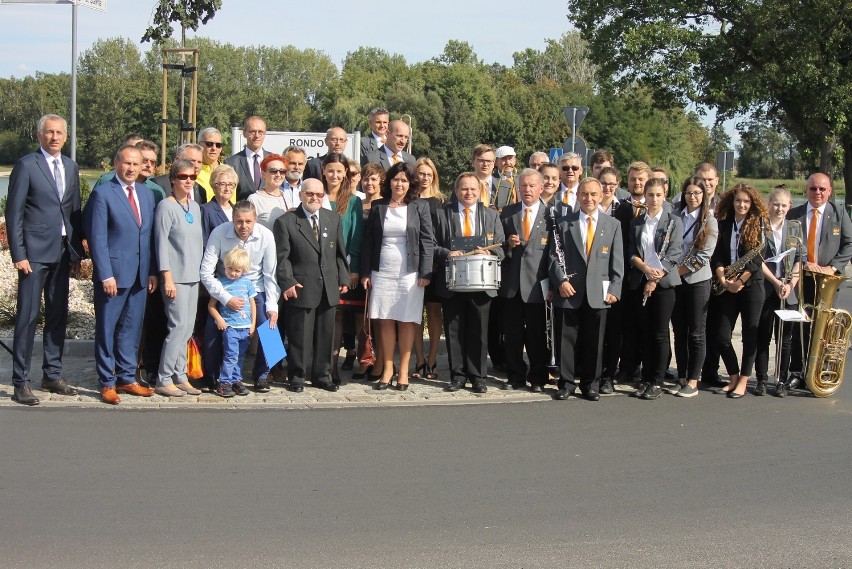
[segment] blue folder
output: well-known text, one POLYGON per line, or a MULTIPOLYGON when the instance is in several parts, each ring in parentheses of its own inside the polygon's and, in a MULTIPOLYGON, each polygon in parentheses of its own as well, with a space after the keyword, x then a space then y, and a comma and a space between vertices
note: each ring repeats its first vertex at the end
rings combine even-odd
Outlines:
POLYGON ((260 324, 257 328, 258 338, 262 347, 267 364, 271 368, 286 357, 287 353, 278 328, 270 329, 267 320, 260 324))

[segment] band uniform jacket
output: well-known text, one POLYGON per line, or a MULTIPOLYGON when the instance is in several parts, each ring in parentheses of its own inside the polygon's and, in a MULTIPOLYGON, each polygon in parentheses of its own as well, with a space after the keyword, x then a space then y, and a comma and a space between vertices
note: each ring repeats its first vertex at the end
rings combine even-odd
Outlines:
MULTIPOLYGON (((833 266, 837 272, 842 275, 846 266, 852 258, 852 222, 844 209, 838 207, 833 201, 827 201, 821 224, 817 255, 819 266, 833 266)), ((807 214, 808 204, 805 203, 790 210, 787 215, 787 220, 797 220, 801 222, 802 236, 805 246, 807 246, 807 214)))
MULTIPOLYGON (((691 247, 692 255, 702 263, 701 267, 697 269, 692 266, 687 266, 689 272, 681 276, 682 282, 688 284, 695 284, 712 278, 713 274, 711 268, 710 262, 718 237, 718 222, 712 214, 708 214, 705 220, 707 235, 704 245, 701 249, 691 247)), ((697 226, 691 229, 696 237, 701 227, 697 226)), ((680 256, 679 264, 683 263, 686 252, 680 256)), ((680 222, 684 223, 682 217, 680 222)))
POLYGON ((287 300, 287 304, 303 308, 314 308, 319 307, 324 290, 330 306, 339 304, 339 287, 344 285, 349 286, 349 271, 343 239, 341 219, 337 213, 321 208, 317 211, 318 219, 319 242, 315 236, 310 220, 305 214, 304 208, 300 206, 293 211, 285 213, 276 220, 273 227, 278 259, 277 270, 277 280, 282 292, 297 284, 303 285, 297 292, 297 297, 287 300))
MULTIPOLYGON (((436 295, 445 298, 450 298, 455 293, 447 288, 446 275, 446 267, 453 236, 461 236, 463 231, 462 226, 462 217, 458 210, 457 201, 452 201, 437 211, 435 233, 435 258, 437 266, 437 273, 433 279, 436 295)), ((475 230, 477 236, 484 236, 486 246, 505 242, 503 227, 496 210, 483 207, 481 203, 477 205, 477 220, 475 230)), ((497 248, 490 251, 496 254, 496 259, 502 261, 505 255, 503 248, 497 248)), ((497 290, 483 291, 490 297, 497 297, 497 290)))
MULTIPOLYGON (((667 274, 656 285, 662 288, 670 288, 682 284, 677 268, 682 253, 683 233, 683 227, 680 217, 663 208, 654 236, 654 247, 667 274), (671 226, 670 239, 664 251, 662 249, 666 234, 671 226)), ((644 251, 642 251, 642 236, 646 223, 646 215, 643 214, 633 219, 630 226, 630 234, 628 244, 628 255, 627 260, 631 267, 628 276, 628 285, 630 289, 636 289, 643 285, 644 272, 632 265, 633 256, 638 256, 644 260, 644 251)))
MULTIPOLYGON (((770 224, 767 222, 766 233, 766 241, 765 248, 763 252, 763 259, 769 259, 789 248, 786 245, 787 238, 790 236, 790 225, 785 221, 782 229, 781 238, 781 249, 779 250, 776 245, 770 224)), ((796 253, 790 255, 791 265, 797 260, 803 259, 807 256, 806 245, 806 240, 798 244, 796 253)), ((795 286, 785 301, 786 306, 794 307, 798 305, 797 290, 795 286)), ((768 279, 764 279, 767 297, 771 294, 774 298, 778 298, 774 287, 768 279)), ((781 279, 785 276, 784 267, 784 259, 778 263, 771 263, 763 262, 774 274, 778 264, 782 264, 781 279)), ((801 234, 797 237, 803 237, 801 234)))
MULTIPOLYGON (((730 243, 734 225, 734 219, 731 218, 719 221, 719 235, 713 255, 711 259, 711 265, 714 275, 718 267, 728 267, 732 262, 730 251, 730 243)), ((745 284, 746 288, 754 283, 763 281, 762 265, 763 261, 762 256, 758 255, 745 264, 744 270, 750 272, 751 276, 745 284)), ((740 243, 738 250, 739 257, 744 256, 750 248, 744 243, 740 243)))
POLYGON ((590 307, 594 309, 608 308, 603 293, 603 281, 609 281, 608 293, 620 299, 624 274, 624 252, 620 223, 608 215, 598 213, 594 242, 587 262, 581 233, 580 212, 573 212, 557 220, 556 229, 560 239, 565 262, 565 271, 560 267, 555 241, 549 249, 549 271, 554 307, 576 309, 580 307, 585 296, 590 307), (565 277, 572 274, 569 280, 576 293, 568 298, 563 298, 558 290, 565 277))
POLYGON ((549 241, 547 229, 546 206, 540 201, 536 217, 531 221, 529 242, 523 243, 523 221, 525 205, 521 202, 506 206, 503 210, 501 216, 505 236, 516 234, 521 238, 521 244, 511 249, 504 245, 505 257, 501 265, 501 284, 499 296, 512 299, 518 292, 524 303, 544 303, 544 295, 539 282, 548 278, 549 255, 547 250, 549 241))
MULTIPOLYGON (((428 202, 423 199, 414 199, 408 204, 407 211, 406 236, 407 260, 406 269, 408 273, 416 272, 418 278, 431 279, 434 250, 434 236, 432 224, 432 218, 428 202)), ((361 255, 361 270, 363 276, 369 276, 372 271, 378 271, 380 264, 380 254, 383 235, 383 226, 389 205, 389 199, 385 198, 376 202, 372 207, 365 227, 361 255)))

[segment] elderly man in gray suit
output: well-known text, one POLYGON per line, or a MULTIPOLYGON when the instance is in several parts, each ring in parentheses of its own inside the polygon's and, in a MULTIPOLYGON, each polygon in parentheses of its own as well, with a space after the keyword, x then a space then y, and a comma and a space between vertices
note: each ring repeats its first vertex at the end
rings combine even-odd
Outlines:
POLYGON ((410 140, 411 130, 408 124, 401 120, 390 121, 387 139, 384 145, 375 151, 367 153, 364 159, 362 159, 362 167, 367 163, 375 163, 381 165, 385 171, 389 170, 391 166, 401 161, 414 165, 416 161, 415 157, 403 150, 410 140))
POLYGON ((504 299, 499 316, 502 320, 506 338, 504 349, 508 372, 508 379, 504 389, 524 389, 528 378, 533 392, 541 393, 548 378, 547 361, 544 297, 541 281, 547 279, 549 259, 547 248, 549 243, 546 219, 546 207, 540 199, 544 179, 538 171, 527 168, 518 177, 518 187, 520 202, 506 206, 500 214, 506 240, 504 246, 506 257, 501 265, 502 279, 499 295, 504 299), (529 369, 523 359, 524 346, 529 360, 529 369))
MULTIPOLYGON (((806 186, 807 202, 790 210, 787 215, 787 220, 796 220, 801 223, 803 238, 806 251, 804 270, 816 274, 843 274, 846 266, 852 258, 852 222, 844 209, 836 205, 831 198, 833 188, 830 177, 823 173, 818 172, 809 177, 806 186)), ((802 354, 802 345, 808 346, 810 335, 809 326, 805 326, 803 338, 798 326, 793 328, 793 337, 790 370, 791 377, 790 388, 799 387, 802 382, 802 375, 805 370, 802 354)), ((815 280, 806 275, 803 281, 803 298, 799 301, 807 304, 813 304, 815 297, 815 280)))
POLYGON ((323 183, 315 179, 303 180, 300 196, 302 205, 276 219, 273 229, 278 257, 277 278, 281 290, 285 310, 289 342, 288 361, 289 391, 302 392, 306 378, 311 379, 314 386, 330 391, 338 391, 338 386, 331 379, 331 367, 335 313, 341 294, 348 292, 350 277, 343 239, 341 219, 337 213, 321 207, 324 195, 323 183))
POLYGON ((554 297, 554 307, 562 310, 560 379, 555 400, 566 400, 574 391, 575 356, 581 362, 580 390, 591 401, 599 401, 599 387, 602 365, 602 345, 605 331, 606 309, 620 298, 624 271, 623 243, 620 222, 598 211, 602 190, 599 182, 593 178, 586 178, 578 187, 579 211, 571 213, 558 220, 556 231, 560 242, 551 246, 549 272, 552 289, 558 292, 554 297), (583 339, 582 353, 576 354, 577 340, 581 335, 583 339))

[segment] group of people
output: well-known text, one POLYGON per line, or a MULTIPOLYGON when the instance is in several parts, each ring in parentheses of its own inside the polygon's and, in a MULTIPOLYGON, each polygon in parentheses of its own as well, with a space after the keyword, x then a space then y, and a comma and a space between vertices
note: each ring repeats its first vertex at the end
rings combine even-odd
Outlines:
MULTIPOLYGON (((307 384, 334 392, 343 384, 339 369, 353 369, 352 379, 373 381, 373 388, 407 390, 412 377, 435 381, 439 337, 445 334, 449 365, 446 389, 485 392, 488 364, 506 374, 502 388, 540 391, 555 380, 557 401, 579 393, 591 402, 614 390, 615 383, 632 384, 641 399, 659 399, 671 360, 670 331, 674 332, 676 373, 666 391, 680 397, 695 397, 701 381, 736 399, 742 397, 756 368, 755 394, 765 394, 769 380, 769 346, 774 330, 782 347, 777 395, 801 381, 803 339, 795 327, 778 325, 773 312, 782 304, 794 305, 800 265, 810 272, 841 273, 852 256, 852 224, 844 209, 833 204, 831 179, 819 172, 807 179, 807 203, 794 209, 787 189, 775 189, 766 203, 753 187, 741 184, 719 196, 716 169, 701 163, 670 202, 666 170, 635 161, 626 168, 626 191, 612 155, 600 150, 591 157, 588 178, 580 155, 565 152, 554 164, 540 151, 521 169, 513 147, 479 144, 472 149, 471 170, 456 177, 450 198, 445 199, 434 162, 408 154, 410 127, 378 107, 369 116, 371 133, 361 139, 360 163, 346 157, 346 131, 336 126, 326 132, 327 153, 309 160, 304 149, 292 145, 279 154, 263 150, 267 124, 257 115, 244 121, 244 149, 222 161, 222 135, 215 127, 199 131, 198 142, 178 147, 168 174, 155 177, 158 146, 139 137, 129 137, 116 153, 112 171, 102 176, 81 208, 77 165, 60 154, 68 133, 63 117, 47 114, 38 123, 39 150, 17 161, 10 179, 7 226, 11 255, 19 274, 13 365, 14 400, 25 405, 39 404, 29 379, 32 348, 41 297, 45 299, 43 390, 69 395, 77 392, 61 376, 70 270, 88 253, 93 263, 96 365, 102 400, 117 405, 121 395, 180 397, 207 389, 226 398, 250 393, 243 380, 243 360, 256 329, 266 327, 286 340, 286 389, 301 393, 307 384), (355 369, 356 339, 365 323, 371 324, 376 363, 355 369), (200 385, 187 377, 187 341, 200 338, 205 372, 200 385), (470 267, 497 272, 474 286, 458 286, 455 271, 470 267), (778 259, 792 230, 791 219, 801 228, 801 246, 786 260, 778 259), (742 322, 742 358, 733 349, 731 335, 738 317, 742 322), (348 351, 341 367, 338 355, 342 346, 348 351), (728 378, 717 375, 721 358, 728 378)), ((272 369, 259 342, 252 372, 254 391, 269 392, 272 369)), ((805 280, 805 302, 815 294, 811 278, 805 280)))

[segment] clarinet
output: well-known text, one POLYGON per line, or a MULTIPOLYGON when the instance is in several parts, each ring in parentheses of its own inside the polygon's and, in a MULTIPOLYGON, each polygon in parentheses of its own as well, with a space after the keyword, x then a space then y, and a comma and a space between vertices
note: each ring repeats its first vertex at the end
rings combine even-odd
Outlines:
MULTIPOLYGON (((674 226, 673 219, 670 218, 669 223, 660 251, 658 252, 658 256, 661 262, 663 261, 664 257, 663 255, 667 247, 670 240, 673 227, 674 226)), ((642 306, 645 306, 649 296, 648 292, 643 294, 642 306)))

